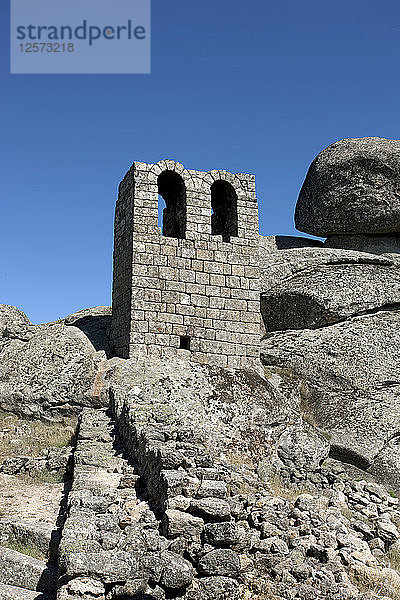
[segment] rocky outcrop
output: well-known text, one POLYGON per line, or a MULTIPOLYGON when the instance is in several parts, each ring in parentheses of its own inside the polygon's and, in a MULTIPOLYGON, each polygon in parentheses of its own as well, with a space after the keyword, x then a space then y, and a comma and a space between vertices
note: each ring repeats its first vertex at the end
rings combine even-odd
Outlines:
POLYGON ((315 330, 289 331, 268 334, 262 343, 261 357, 264 364, 290 368, 303 382, 302 410, 305 415, 331 436, 331 454, 371 472, 375 472, 400 491, 400 455, 398 443, 400 439, 400 375, 398 357, 400 345, 400 313, 396 311, 382 311, 376 314, 351 318, 343 322, 315 330))
POLYGON ((364 590, 378 588, 384 596, 399 592, 400 579, 387 557, 398 544, 398 499, 390 496, 382 487, 366 480, 353 481, 340 465, 327 458, 330 443, 316 428, 300 419, 296 385, 276 373, 268 375, 268 382, 256 373, 251 383, 250 373, 211 368, 176 359, 169 362, 146 358, 138 364, 131 360, 115 366, 109 373, 109 393, 115 425, 104 411, 84 410, 81 420, 74 465, 74 479, 60 553, 60 600, 80 598, 107 600, 119 597, 198 600, 288 598, 365 599, 364 590), (279 399, 283 417, 279 422, 269 417, 269 398, 279 399), (265 391, 248 399, 246 408, 239 407, 249 393, 249 386, 265 391), (254 437, 262 426, 269 442, 254 437))
POLYGON ((261 309, 266 330, 271 331, 294 329, 312 329, 326 326, 346 319, 353 316, 388 309, 400 308, 400 268, 392 265, 346 263, 342 264, 327 263, 313 266, 311 262, 308 267, 283 280, 268 291, 261 294, 261 309))
POLYGON ((109 358, 112 352, 110 341, 111 315, 111 307, 107 306, 99 306, 94 308, 84 309, 70 315, 56 322, 57 323, 76 327, 84 333, 97 351, 104 351, 109 358))
POLYGON ((265 365, 288 368, 303 381, 303 408, 312 414, 314 421, 332 436, 333 452, 341 458, 375 471, 388 480, 396 489, 400 484, 396 472, 400 463, 395 443, 399 432, 396 411, 399 391, 396 386, 397 348, 399 342, 397 332, 400 310, 400 274, 398 264, 389 257, 380 257, 365 253, 341 249, 315 248, 301 248, 280 251, 262 259, 263 268, 261 306, 266 333, 262 346, 261 357, 265 365))
POLYGON ((26 315, 22 311, 15 307, 10 305, 0 305, 0 350, 6 341, 12 339, 20 339, 25 341, 30 339, 34 328, 26 315))
POLYGON ((324 246, 331 248, 340 248, 376 254, 385 254, 394 259, 399 259, 400 249, 400 234, 386 235, 373 235, 335 235, 329 236, 325 242, 324 246))
MULTIPOLYGON (((395 252, 378 255, 349 249, 329 247, 315 248, 298 247, 264 253, 261 245, 260 262, 262 266, 261 305, 265 334, 261 348, 261 360, 268 369, 284 369, 288 378, 297 378, 302 392, 302 415, 324 431, 331 441, 330 454, 372 473, 395 489, 400 489, 399 469, 400 465, 399 441, 400 437, 398 369, 397 357, 400 340, 398 333, 400 318, 400 271, 395 252)), ((340 241, 366 237, 370 248, 378 253, 380 243, 385 236, 365 235, 343 235, 335 237, 340 241)), ((340 166, 336 165, 332 171, 340 178, 340 166)), ((316 213, 323 214, 322 208, 316 204, 316 213)), ((337 183, 333 175, 331 181, 333 189, 337 183)))
MULTIPOLYGON (((400 143, 372 138, 365 140, 345 140, 326 149, 311 166, 297 204, 297 221, 310 223, 304 231, 329 236, 327 242, 284 236, 260 237, 261 309, 265 331, 261 346, 261 361, 252 370, 220 367, 192 362, 188 346, 170 360, 140 355, 131 361, 113 357, 109 344, 110 308, 98 307, 77 312, 57 322, 34 326, 18 308, 0 306, 0 407, 31 417, 58 419, 80 412, 78 431, 71 441, 75 448, 47 448, 33 457, 24 446, 7 454, 0 471, 7 502, 17 503, 16 495, 26 493, 26 480, 72 477, 57 494, 57 512, 43 524, 35 522, 31 512, 41 515, 37 501, 24 505, 23 519, 10 515, 0 518, 0 598, 54 600, 57 583, 57 600, 266 600, 367 600, 400 597, 399 557, 400 553, 400 370, 398 358, 400 345, 399 180, 400 143)), ((248 286, 239 262, 233 276, 248 286)), ((258 273, 251 278, 258 292, 258 273)))
POLYGON ((343 139, 331 145, 320 153, 312 163, 310 167, 300 193, 295 212, 296 229, 310 234, 323 237, 341 234, 388 234, 400 232, 400 141, 377 138, 343 139))
POLYGON ((306 272, 312 269, 326 265, 336 266, 341 265, 369 265, 392 266, 396 263, 391 256, 380 256, 352 250, 341 249, 322 247, 303 247, 286 249, 278 251, 264 252, 264 246, 260 246, 260 285, 261 293, 267 292, 287 279, 302 272, 306 272))
POLYGON ((97 352, 85 334, 76 327, 55 324, 32 326, 21 312, 10 311, 7 306, 2 312, 3 337, 0 343, 0 407, 5 410, 35 418, 59 420, 66 416, 79 413, 82 407, 96 404, 93 388, 98 368, 105 356, 104 352, 97 352))
POLYGON ((156 420, 164 421, 188 427, 187 442, 194 436, 203 443, 210 454, 218 454, 219 459, 230 460, 235 454, 248 453, 250 457, 260 460, 267 452, 273 430, 276 437, 292 419, 292 398, 287 398, 258 372, 238 369, 231 370, 195 363, 183 358, 167 361, 145 357, 138 361, 133 359, 120 362, 109 377, 109 386, 112 406, 118 407, 119 412, 126 403, 138 423, 156 420))
MULTIPOLYGON (((378 586, 388 596, 400 588, 399 575, 391 568, 390 555, 398 547, 398 500, 373 482, 373 476, 357 471, 357 482, 331 455, 337 456, 337 441, 305 411, 303 382, 288 368, 268 366, 263 377, 258 371, 221 369, 176 358, 166 362, 159 359, 123 360, 115 358, 101 365, 102 376, 97 397, 110 403, 110 410, 85 408, 81 415, 73 461, 73 484, 67 500, 67 515, 59 551, 58 600, 112 600, 117 598, 203 600, 261 600, 267 597, 307 599, 317 597, 333 600, 364 600, 362 585, 378 586)), ((34 540, 35 545, 45 550, 52 532, 0 522, 0 544, 16 538, 34 540)), ((9 561, 20 557, 4 552, 5 575, 0 586, 0 597, 34 598, 25 587, 31 580, 7 578, 9 561)), ((59 458, 47 451, 34 460, 23 456, 22 471, 58 468, 69 452, 60 452, 59 458)), ((33 563, 41 578, 48 566, 40 561, 33 563)), ((4 462, 4 469, 16 469, 13 461, 4 462)), ((270 336, 305 333, 289 331, 270 336)), ((384 460, 388 445, 379 452, 384 460)), ((379 268, 389 266, 377 260, 379 268)))

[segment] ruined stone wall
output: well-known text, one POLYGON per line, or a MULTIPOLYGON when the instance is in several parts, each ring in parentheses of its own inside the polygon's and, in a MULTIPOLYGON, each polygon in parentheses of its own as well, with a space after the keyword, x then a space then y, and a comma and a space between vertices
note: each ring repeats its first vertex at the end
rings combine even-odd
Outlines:
POLYGON ((260 300, 258 254, 258 208, 255 193, 255 178, 251 175, 229 173, 225 171, 202 172, 187 170, 180 164, 172 161, 162 161, 154 165, 135 162, 121 183, 115 218, 113 311, 112 340, 116 353, 124 358, 147 354, 168 357, 180 353, 191 353, 193 360, 223 366, 246 366, 256 363, 259 353, 260 317, 260 300), (184 238, 165 237, 158 226, 158 177, 166 172, 171 172, 182 177, 186 192, 186 218, 184 238), (228 182, 237 195, 237 233, 224 242, 222 235, 212 235, 211 187, 215 181, 228 182))

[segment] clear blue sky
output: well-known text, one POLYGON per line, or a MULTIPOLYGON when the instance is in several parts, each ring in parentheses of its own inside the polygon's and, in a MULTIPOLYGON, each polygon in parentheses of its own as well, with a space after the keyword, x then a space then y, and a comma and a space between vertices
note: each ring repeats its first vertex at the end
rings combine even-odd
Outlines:
POLYGON ((321 149, 343 137, 379 136, 400 139, 400 3, 396 0, 282 0, 250 0, 244 3, 236 0, 152 0, 152 75, 9 75, 9 1, 1 0, 1 168, 0 303, 14 304, 24 310, 33 322, 50 321, 85 307, 110 304, 111 289, 113 214, 118 183, 134 160, 155 162, 162 158, 175 158, 190 168, 205 170, 217 168, 256 174, 260 212, 260 229, 263 234, 294 234, 293 211, 298 193, 310 162, 321 149))

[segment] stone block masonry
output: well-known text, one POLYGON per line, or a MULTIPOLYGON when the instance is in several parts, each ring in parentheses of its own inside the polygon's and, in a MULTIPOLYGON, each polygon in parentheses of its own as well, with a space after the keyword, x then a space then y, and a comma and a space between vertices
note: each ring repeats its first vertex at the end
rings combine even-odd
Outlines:
POLYGON ((222 170, 207 172, 188 170, 174 161, 165 160, 153 165, 135 162, 120 184, 115 216, 112 339, 116 355, 126 358, 147 354, 167 358, 180 353, 189 353, 194 361, 225 367, 253 366, 258 362, 260 331, 260 282, 258 260, 258 207, 255 192, 255 177, 247 174, 232 174, 222 170), (158 204, 160 195, 165 201, 162 230, 158 226, 158 204))

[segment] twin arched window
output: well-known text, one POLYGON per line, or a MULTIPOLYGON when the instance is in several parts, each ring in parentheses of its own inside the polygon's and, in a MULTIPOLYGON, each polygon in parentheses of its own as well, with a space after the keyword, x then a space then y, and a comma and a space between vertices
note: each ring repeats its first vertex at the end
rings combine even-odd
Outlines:
MULTIPOLYGON (((158 178, 159 210, 159 221, 162 228, 162 235, 167 237, 186 238, 186 189, 183 178, 173 171, 168 170, 161 173, 158 178)), ((221 235, 224 242, 229 242, 231 236, 238 236, 237 193, 229 182, 222 180, 216 180, 211 187, 211 235, 221 235)))

